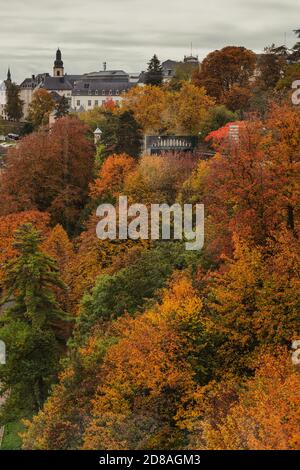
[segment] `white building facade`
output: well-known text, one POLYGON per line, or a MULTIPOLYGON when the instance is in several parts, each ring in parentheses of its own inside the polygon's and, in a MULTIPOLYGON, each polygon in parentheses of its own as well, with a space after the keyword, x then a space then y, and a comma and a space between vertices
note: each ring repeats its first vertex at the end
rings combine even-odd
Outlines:
POLYGON ((128 74, 121 70, 106 70, 106 63, 103 71, 89 73, 81 75, 69 75, 65 73, 61 52, 58 48, 55 58, 52 77, 49 73, 40 74, 24 80, 20 86, 21 91, 20 96, 24 103, 23 111, 25 119, 28 114, 28 109, 33 97, 34 91, 41 88, 67 98, 72 111, 80 111, 93 109, 95 107, 104 105, 107 101, 111 100, 118 105, 122 100, 122 94, 138 84, 138 74, 128 74))
POLYGON ((8 69, 7 76, 6 80, 1 82, 0 83, 0 117, 4 119, 6 118, 5 109, 6 104, 7 102, 6 87, 7 83, 11 83, 11 74, 10 69, 8 69))
POLYGON ((1 118, 5 118, 5 113, 6 97, 6 88, 4 80, 3 82, 0 82, 0 116, 1 118))

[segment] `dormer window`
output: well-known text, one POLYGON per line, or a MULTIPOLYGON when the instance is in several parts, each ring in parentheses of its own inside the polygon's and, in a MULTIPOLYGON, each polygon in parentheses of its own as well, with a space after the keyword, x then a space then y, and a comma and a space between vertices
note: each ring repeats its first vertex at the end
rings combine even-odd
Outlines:
POLYGON ((95 95, 98 95, 98 90, 95 90, 95 95))
POLYGON ((111 97, 112 93, 112 90, 109 90, 109 94, 111 97))
POLYGON ((116 96, 119 96, 119 90, 116 90, 116 96))
POLYGON ((102 90, 102 94, 104 97, 105 93, 105 90, 102 90))

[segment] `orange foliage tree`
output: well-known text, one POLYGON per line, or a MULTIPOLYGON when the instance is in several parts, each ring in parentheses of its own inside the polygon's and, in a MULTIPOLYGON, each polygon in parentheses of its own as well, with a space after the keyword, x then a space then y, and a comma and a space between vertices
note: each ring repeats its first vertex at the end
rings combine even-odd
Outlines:
POLYGON ((197 85, 205 87, 209 95, 217 99, 222 101, 223 96, 235 85, 242 87, 248 86, 249 80, 254 74, 256 62, 256 57, 253 52, 243 47, 228 46, 222 49, 210 53, 203 61, 201 65, 201 70, 196 72, 194 76, 194 81, 197 85))
POLYGON ((213 138, 219 152, 206 165, 206 170, 200 179, 196 169, 194 176, 185 183, 187 189, 193 178, 193 196, 190 189, 187 195, 197 201, 197 194, 201 194, 201 202, 205 204, 208 225, 210 232, 207 238, 208 250, 218 259, 222 253, 231 254, 232 245, 231 241, 233 232, 239 233, 243 238, 254 241, 257 245, 264 245, 268 237, 272 237, 274 232, 279 232, 284 225, 297 237, 299 232, 299 190, 299 144, 299 134, 298 130, 300 115, 298 111, 286 106, 279 111, 276 107, 271 109, 266 122, 255 120, 239 125, 239 133, 238 140, 229 139, 228 125, 218 131, 212 133, 208 138, 213 138))
POLYGON ((300 432, 299 428, 300 416, 300 374, 299 369, 292 365, 290 354, 283 349, 278 351, 278 356, 267 353, 261 359, 261 363, 257 370, 255 377, 246 382, 244 389, 240 393, 238 402, 231 407, 229 413, 216 426, 209 423, 204 424, 204 438, 205 444, 200 447, 213 450, 300 450, 300 432))
POLYGON ((112 155, 107 158, 103 164, 99 173, 95 181, 90 186, 90 194, 92 198, 97 199, 109 194, 116 198, 122 193, 126 177, 133 171, 136 165, 135 159, 125 154, 118 155, 112 155))
POLYGON ((253 362, 262 348, 268 345, 287 345, 300 334, 299 314, 300 290, 299 274, 300 262, 300 254, 297 242, 290 234, 286 232, 263 250, 247 243, 235 237, 235 253, 233 261, 228 260, 219 272, 212 275, 208 305, 214 325, 213 329, 221 334, 222 341, 217 354, 222 358, 224 369, 231 370, 237 374, 253 367, 253 362))
POLYGON ((87 137, 88 127, 75 118, 66 117, 56 121, 50 133, 37 132, 25 137, 18 146, 10 151, 7 158, 7 165, 1 176, 1 185, 0 192, 2 200, 0 214, 5 215, 9 213, 35 209, 50 212, 53 223, 60 223, 65 227, 72 229, 78 221, 78 217, 86 202, 88 193, 88 185, 92 178, 93 162, 93 144, 87 137))
POLYGON ((180 404, 180 398, 190 393, 194 386, 192 363, 189 359, 189 352, 193 352, 193 343, 202 324, 202 302, 192 285, 190 278, 183 274, 177 274, 170 283, 170 290, 163 291, 161 304, 134 319, 126 315, 116 320, 105 334, 97 328, 92 331, 85 345, 73 352, 73 361, 67 365, 53 394, 46 403, 43 410, 29 423, 23 441, 25 448, 47 449, 76 448, 82 446, 88 449, 103 448, 108 449, 173 447, 178 448, 185 440, 185 434, 176 424, 176 417, 180 404))

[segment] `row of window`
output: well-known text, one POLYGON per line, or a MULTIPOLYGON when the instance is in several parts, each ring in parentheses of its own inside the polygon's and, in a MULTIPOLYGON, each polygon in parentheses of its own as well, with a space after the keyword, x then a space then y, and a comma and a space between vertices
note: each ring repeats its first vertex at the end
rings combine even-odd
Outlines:
MULTIPOLYGON (((102 90, 102 94, 103 96, 108 95, 112 96, 113 95, 119 96, 121 92, 125 93, 126 90, 124 90, 120 92, 120 90, 109 90, 107 93, 107 90, 102 90)), ((86 89, 90 88, 89 87, 89 84, 85 84, 84 87, 86 89)), ((95 90, 94 93, 96 95, 100 94, 99 93, 99 90, 95 90)), ((92 91, 90 89, 88 92, 89 95, 92 95, 92 91)))
MULTIPOLYGON (((94 104, 93 105, 95 106, 99 106, 99 100, 94 100, 94 104)), ((81 101, 79 100, 76 101, 76 106, 79 107, 81 106, 81 101)), ((92 106, 92 100, 88 100, 88 107, 91 107, 92 106)), ((102 100, 101 103, 101 105, 103 105, 107 102, 106 100, 102 100)))

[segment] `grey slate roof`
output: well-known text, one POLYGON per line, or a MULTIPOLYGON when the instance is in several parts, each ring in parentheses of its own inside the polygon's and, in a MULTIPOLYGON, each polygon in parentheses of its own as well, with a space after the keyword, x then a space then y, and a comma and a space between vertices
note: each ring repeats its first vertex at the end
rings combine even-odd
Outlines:
POLYGON ((169 59, 163 62, 162 63, 162 67, 165 69, 172 69, 177 67, 181 62, 179 61, 171 60, 169 59))
POLYGON ((83 78, 92 79, 99 79, 105 81, 123 81, 121 82, 129 81, 129 74, 125 72, 122 70, 104 70, 106 71, 93 72, 85 74, 83 78))
POLYGON ((49 73, 41 73, 43 74, 34 75, 30 78, 26 78, 21 84, 20 87, 23 88, 34 88, 38 86, 39 84, 40 83, 44 81, 46 77, 50 77, 49 73))
POLYGON ((143 70, 140 74, 139 78, 137 83, 141 83, 141 84, 145 83, 146 77, 146 72, 144 71, 143 70))
POLYGON ((70 92, 73 88, 72 84, 70 83, 66 77, 53 77, 47 76, 44 81, 39 84, 37 88, 43 88, 49 91, 57 91, 55 90, 62 91, 66 91, 70 90, 70 92))
POLYGON ((123 92, 127 91, 135 85, 133 83, 125 82, 114 82, 116 81, 111 82, 100 80, 80 80, 75 82, 73 90, 73 95, 84 96, 93 96, 110 95, 110 94, 114 96, 119 95, 123 92))

